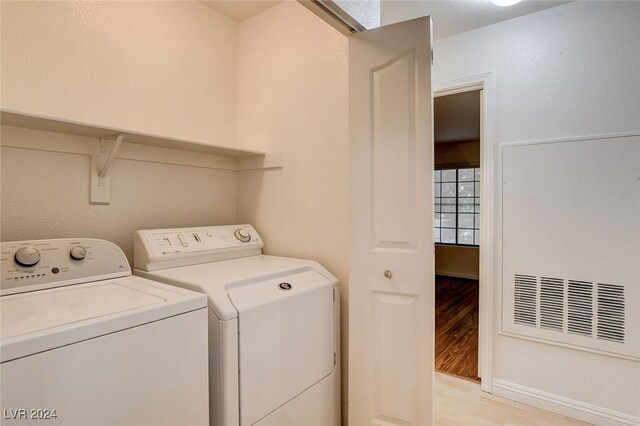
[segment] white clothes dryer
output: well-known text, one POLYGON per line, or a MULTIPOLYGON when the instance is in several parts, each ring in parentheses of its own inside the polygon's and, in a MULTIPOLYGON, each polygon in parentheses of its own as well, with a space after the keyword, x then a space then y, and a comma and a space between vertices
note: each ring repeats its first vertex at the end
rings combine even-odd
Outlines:
POLYGON ((134 274, 207 294, 209 306, 209 348, 210 420, 213 426, 277 425, 330 426, 340 424, 339 314, 339 292, 337 279, 315 261, 262 255, 263 241, 251 225, 224 226, 138 231, 134 238, 134 274))
POLYGON ((208 381, 203 371, 207 371, 207 298, 202 294, 133 276, 124 254, 117 246, 107 241, 92 239, 58 239, 21 242, 5 242, 1 243, 0 352, 0 388, 3 425, 53 424, 70 425, 206 425, 208 421, 208 381))

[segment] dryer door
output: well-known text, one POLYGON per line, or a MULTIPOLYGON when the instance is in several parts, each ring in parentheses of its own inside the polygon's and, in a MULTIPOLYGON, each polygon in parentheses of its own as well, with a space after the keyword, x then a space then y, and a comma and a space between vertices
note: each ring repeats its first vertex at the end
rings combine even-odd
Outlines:
POLYGON ((334 367, 334 336, 333 287, 331 282, 316 271, 307 270, 275 278, 247 284, 229 291, 229 296, 238 311, 239 341, 240 408, 241 425, 251 425, 292 399, 331 373, 334 367))

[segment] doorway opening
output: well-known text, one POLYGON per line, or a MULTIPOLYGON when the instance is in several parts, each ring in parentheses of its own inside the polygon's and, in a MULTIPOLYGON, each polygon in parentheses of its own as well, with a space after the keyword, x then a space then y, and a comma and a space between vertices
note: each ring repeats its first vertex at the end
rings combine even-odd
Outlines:
POLYGON ((434 220, 435 266, 435 370, 480 383, 479 360, 480 248, 481 187, 482 89, 477 89, 436 96, 434 101, 434 220))

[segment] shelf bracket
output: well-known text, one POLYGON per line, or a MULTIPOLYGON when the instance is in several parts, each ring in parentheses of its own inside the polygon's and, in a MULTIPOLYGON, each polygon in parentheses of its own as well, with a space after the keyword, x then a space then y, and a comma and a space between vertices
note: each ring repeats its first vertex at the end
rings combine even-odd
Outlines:
POLYGON ((91 156, 91 185, 90 204, 97 204, 106 205, 110 204, 110 178, 109 171, 121 145, 126 135, 125 133, 121 133, 116 136, 115 142, 101 138, 96 148, 91 156), (107 154, 107 146, 111 144, 111 148, 107 154))
POLYGON ((100 180, 105 178, 118 151, 123 140, 126 135, 125 133, 119 133, 117 138, 99 174, 100 180))

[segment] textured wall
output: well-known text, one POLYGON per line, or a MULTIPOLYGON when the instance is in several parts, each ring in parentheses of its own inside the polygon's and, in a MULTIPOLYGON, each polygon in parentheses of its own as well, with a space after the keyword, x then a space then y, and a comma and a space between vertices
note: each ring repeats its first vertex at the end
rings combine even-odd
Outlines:
MULTIPOLYGON (((122 248, 131 262, 133 257, 133 233, 139 229, 226 224, 234 223, 236 219, 236 172, 195 167, 116 159, 111 170, 111 205, 89 205, 90 155, 71 154, 3 146, 0 150, 1 169, 0 240, 5 241, 53 238, 83 237, 104 239, 114 242, 122 248)), ((93 139, 1 126, 3 144, 15 144, 21 140, 67 140, 97 143, 93 139)))
MULTIPOLYGON (((494 72, 497 110, 495 135, 497 144, 627 132, 639 132, 640 86, 637 82, 640 65, 640 44, 638 40, 640 16, 640 2, 575 2, 529 15, 435 41, 433 81, 443 81, 490 72, 494 72)), ((639 417, 638 384, 640 377, 640 363, 499 335, 501 289, 495 286, 495 331, 493 345, 493 370, 495 378, 532 390, 639 417)), ((403 17, 410 18, 412 11, 407 7, 403 17)))
MULTIPOLYGON (((237 58, 237 24, 198 2, 3 2, 1 10, 2 35, 1 104, 5 108, 188 139, 202 140, 231 145, 235 143, 235 121, 237 58)), ((1 237, 3 241, 80 236, 106 239, 117 243, 132 260, 132 234, 136 229, 234 223, 236 219, 236 172, 193 167, 116 159, 112 171, 112 202, 109 206, 89 205, 89 156, 5 147, 1 148, 1 237)), ((23 139, 82 141, 88 144, 97 141, 65 135, 3 128, 2 143, 23 139)))
POLYGON ((2 62, 1 67, 2 82, 1 103, 3 108, 174 137, 227 145, 235 145, 235 119, 237 43, 237 24, 198 2, 126 1, 55 1, 51 2, 3 1, 1 9, 2 62))
POLYGON ((254 224, 265 240, 265 252, 269 254, 314 259, 321 263, 341 280, 343 305, 342 332, 343 387, 346 383, 346 356, 348 252, 348 116, 347 38, 296 2, 284 2, 263 13, 240 24, 239 55, 238 139, 240 146, 284 153, 284 167, 280 170, 240 172, 238 178, 238 221, 254 224))

